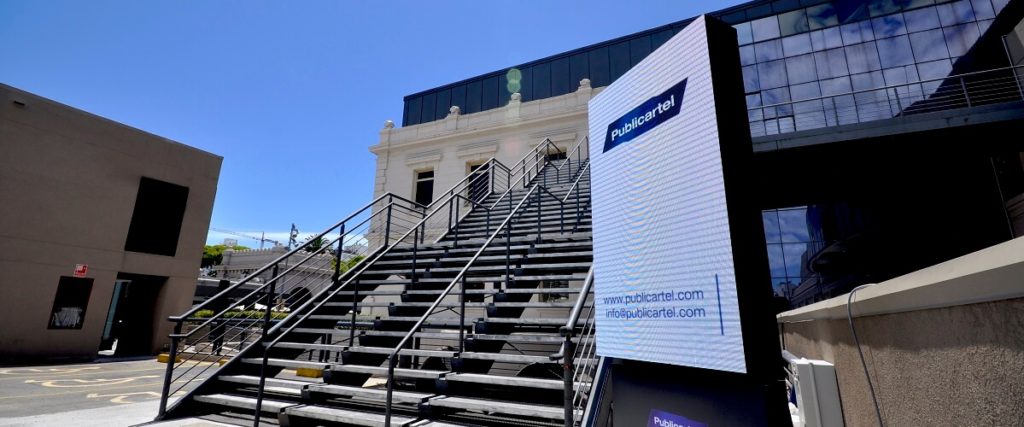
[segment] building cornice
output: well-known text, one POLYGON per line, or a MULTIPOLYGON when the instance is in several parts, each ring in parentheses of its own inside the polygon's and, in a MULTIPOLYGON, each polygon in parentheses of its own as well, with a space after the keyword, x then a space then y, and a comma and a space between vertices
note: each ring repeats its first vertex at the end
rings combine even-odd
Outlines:
MULTIPOLYGON (((371 152, 378 155, 389 149, 405 149, 467 139, 492 140, 486 135, 521 127, 536 128, 550 122, 563 121, 570 118, 586 117, 587 102, 603 88, 594 89, 589 87, 589 82, 584 82, 575 93, 523 103, 513 99, 506 107, 470 114, 461 114, 455 109, 443 120, 399 128, 386 128, 381 133, 381 141, 368 148, 371 152)), ((561 130, 558 135, 571 133, 571 130, 561 130)))

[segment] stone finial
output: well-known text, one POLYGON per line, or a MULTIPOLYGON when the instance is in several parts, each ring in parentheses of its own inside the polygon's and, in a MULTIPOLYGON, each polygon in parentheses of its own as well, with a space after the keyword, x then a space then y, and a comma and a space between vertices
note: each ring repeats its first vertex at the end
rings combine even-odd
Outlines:
POLYGON ((511 100, 514 101, 518 102, 521 101, 521 94, 517 92, 512 94, 511 95, 511 100))
POLYGON ((585 78, 580 81, 579 85, 579 89, 590 89, 591 87, 591 83, 590 79, 586 78, 585 78))
POLYGON ((461 110, 459 106, 456 106, 454 105, 450 107, 449 111, 450 115, 459 115, 461 114, 461 110))
POLYGON ((394 122, 391 120, 386 120, 384 124, 384 129, 393 129, 394 127, 394 122))

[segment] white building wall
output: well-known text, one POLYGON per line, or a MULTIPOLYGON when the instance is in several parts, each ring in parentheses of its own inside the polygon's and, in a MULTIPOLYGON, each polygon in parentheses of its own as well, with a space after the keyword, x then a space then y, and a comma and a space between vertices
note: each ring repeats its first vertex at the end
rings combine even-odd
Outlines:
POLYGON ((470 165, 482 163, 493 157, 511 168, 521 157, 547 137, 564 151, 571 148, 587 133, 587 101, 601 89, 592 89, 588 80, 583 80, 575 93, 522 103, 517 93, 505 107, 471 114, 462 114, 454 107, 445 119, 422 124, 396 128, 389 119, 380 133, 380 141, 369 148, 377 157, 374 197, 390 192, 403 197, 413 199, 415 172, 427 170, 435 170, 434 199, 468 175, 470 165))

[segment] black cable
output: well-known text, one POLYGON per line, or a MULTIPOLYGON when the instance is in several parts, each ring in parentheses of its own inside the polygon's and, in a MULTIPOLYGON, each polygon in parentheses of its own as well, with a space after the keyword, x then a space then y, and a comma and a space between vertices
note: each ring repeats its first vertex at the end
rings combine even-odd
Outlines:
POLYGON ((869 388, 870 393, 876 414, 879 426, 884 427, 882 416, 873 385, 866 363, 859 339, 854 325, 852 313, 852 300, 856 292, 860 290, 875 285, 873 284, 866 284, 854 288, 849 294, 847 303, 848 319, 851 330, 869 388))

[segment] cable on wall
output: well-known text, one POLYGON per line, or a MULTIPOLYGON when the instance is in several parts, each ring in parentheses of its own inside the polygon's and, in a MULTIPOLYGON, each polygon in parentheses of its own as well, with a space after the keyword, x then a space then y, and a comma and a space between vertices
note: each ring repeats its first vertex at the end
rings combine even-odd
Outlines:
POLYGON ((860 342, 854 325, 852 313, 852 301, 856 292, 862 289, 876 285, 874 284, 865 284, 854 288, 849 294, 847 305, 848 319, 850 327, 856 346, 868 385, 870 393, 876 414, 879 426, 884 427, 884 425, 879 406, 873 385, 866 363, 860 342))

